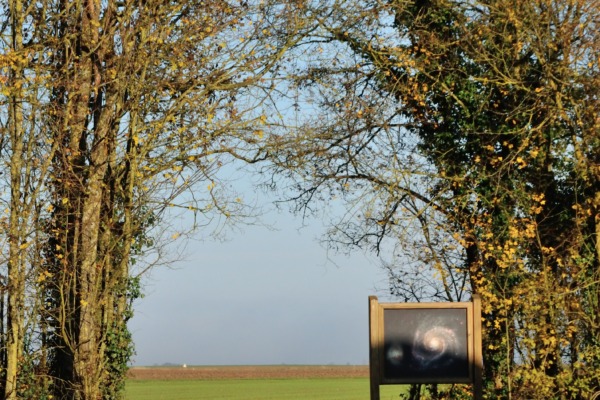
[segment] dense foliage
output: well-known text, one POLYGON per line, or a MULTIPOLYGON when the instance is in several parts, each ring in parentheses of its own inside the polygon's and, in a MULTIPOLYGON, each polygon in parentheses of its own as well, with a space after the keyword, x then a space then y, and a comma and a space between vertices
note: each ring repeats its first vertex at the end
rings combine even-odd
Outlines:
POLYGON ((131 301, 140 295, 138 276, 149 262, 148 249, 160 252, 164 245, 182 234, 164 218, 178 208, 193 213, 196 225, 206 225, 215 215, 230 219, 248 213, 242 201, 228 196, 217 171, 232 159, 254 160, 260 157, 256 144, 264 119, 260 108, 270 89, 266 78, 301 29, 301 21, 293 19, 289 4, 267 1, 251 4, 244 1, 43 1, 9 0, 0 4, 0 156, 5 167, 0 194, 5 210, 0 226, 3 251, 0 300, 0 397, 10 399, 120 399, 127 363, 132 353, 131 337, 125 325, 132 314, 131 301))
MULTIPOLYGON (((367 247, 386 257, 392 294, 403 300, 466 301, 473 292, 483 297, 486 397, 495 398, 586 399, 600 387, 600 236, 599 2, 591 0, 483 1, 428 0, 200 1, 52 1, 9 0, 0 4, 0 158, 4 164, 0 197, 5 209, 0 221, 0 240, 3 247, 0 275, 0 362, 2 398, 109 399, 121 397, 125 368, 133 349, 126 323, 132 314, 131 301, 140 295, 138 278, 151 248, 155 250, 182 234, 167 225, 173 209, 192 212, 200 226, 216 215, 231 218, 247 214, 238 196, 226 196, 217 172, 232 159, 254 162, 270 159, 272 168, 291 178, 297 207, 308 211, 334 199, 344 201, 346 215, 332 227, 329 243, 336 248, 367 247)), ((465 387, 431 388, 429 397, 464 396, 465 387)), ((410 396, 421 396, 416 386, 410 396)))
MULTIPOLYGON (((397 259, 387 262, 392 293, 404 300, 468 300, 470 293, 479 293, 483 298, 486 395, 490 398, 586 399, 600 387, 600 173, 599 62, 599 2, 550 0, 528 2, 427 0, 423 1, 339 1, 316 2, 305 8, 306 16, 318 20, 312 44, 315 55, 295 69, 294 92, 310 107, 320 110, 316 118, 306 118, 277 156, 280 168, 297 173, 296 200, 301 208, 313 208, 315 199, 344 198, 348 215, 333 226, 330 245, 370 247, 385 255, 392 246, 397 259)), ((447 396, 440 391, 433 397, 447 396)))

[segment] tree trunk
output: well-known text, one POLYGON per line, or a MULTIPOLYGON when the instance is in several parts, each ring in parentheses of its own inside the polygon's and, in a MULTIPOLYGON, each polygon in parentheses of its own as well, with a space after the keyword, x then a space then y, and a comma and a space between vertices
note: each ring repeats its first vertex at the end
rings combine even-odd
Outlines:
MULTIPOLYGON (((10 95, 9 118, 9 130, 12 150, 10 171, 11 195, 11 204, 9 220, 9 250, 7 292, 8 296, 7 303, 6 375, 5 392, 5 398, 10 400, 17 399, 19 360, 22 351, 23 335, 25 271, 23 248, 25 246, 24 235, 21 224, 24 218, 23 196, 21 185, 21 172, 23 164, 23 115, 21 101, 21 89, 15 89, 22 86, 16 84, 23 78, 23 69, 16 64, 11 67, 9 87, 19 91, 10 95)), ((12 44, 12 50, 16 52, 21 51, 23 38, 21 34, 23 6, 21 0, 12 0, 10 4, 12 44)))
POLYGON ((80 308, 79 321, 79 336, 77 342, 77 347, 74 355, 75 377, 81 388, 81 392, 77 398, 88 400, 97 400, 100 396, 100 385, 102 366, 103 361, 98 353, 99 323, 99 271, 102 267, 97 261, 97 250, 100 225, 100 212, 102 197, 102 179, 102 171, 106 168, 97 168, 92 173, 86 200, 83 210, 82 221, 82 228, 81 253, 83 257, 81 261, 79 277, 79 304, 80 308))

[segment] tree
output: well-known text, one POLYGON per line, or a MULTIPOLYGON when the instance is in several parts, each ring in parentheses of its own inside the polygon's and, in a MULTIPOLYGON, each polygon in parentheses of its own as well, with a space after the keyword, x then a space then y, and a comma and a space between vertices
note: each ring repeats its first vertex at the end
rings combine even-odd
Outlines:
POLYGON ((318 56, 295 69, 295 96, 321 112, 317 117, 305 119, 290 139, 273 138, 280 150, 274 157, 276 165, 298 177, 294 199, 301 208, 309 209, 317 198, 343 197, 356 210, 332 228, 331 245, 370 247, 379 252, 393 242, 396 255, 408 258, 409 265, 390 265, 391 291, 407 300, 440 299, 448 301, 464 300, 470 292, 482 295, 485 318, 484 350, 486 390, 489 396, 507 398, 587 398, 600 384, 600 329, 598 324, 600 253, 598 244, 600 175, 597 167, 600 148, 598 30, 598 3, 593 1, 558 1, 516 2, 508 1, 462 2, 435 0, 427 1, 354 2, 336 1, 318 3, 306 13, 318 21, 311 44, 318 56))
POLYGON ((218 177, 218 170, 234 158, 252 162, 264 157, 257 145, 265 118, 261 110, 272 88, 271 81, 284 54, 302 35, 304 22, 293 15, 293 3, 264 1, 259 3, 241 1, 131 2, 84 0, 75 2, 10 0, 3 8, 0 56, 2 158, 11 166, 2 196, 10 215, 1 224, 8 249, 2 299, 7 298, 6 328, 2 333, 4 398, 43 398, 78 399, 119 398, 133 345, 125 324, 131 316, 131 302, 139 293, 136 276, 131 270, 132 263, 157 243, 157 228, 175 207, 193 213, 201 226, 214 214, 230 218, 246 212, 242 201, 227 198, 218 177))

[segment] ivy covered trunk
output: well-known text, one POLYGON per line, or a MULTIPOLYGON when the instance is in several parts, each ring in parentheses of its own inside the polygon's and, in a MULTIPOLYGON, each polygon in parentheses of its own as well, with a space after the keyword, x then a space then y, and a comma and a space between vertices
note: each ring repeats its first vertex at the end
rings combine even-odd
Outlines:
POLYGON ((76 398, 84 400, 100 399, 100 389, 104 376, 104 368, 106 363, 99 349, 102 342, 101 317, 102 299, 101 295, 103 271, 111 265, 103 265, 98 253, 99 238, 101 223, 101 210, 104 188, 103 181, 105 172, 107 168, 106 145, 107 139, 105 135, 97 135, 94 139, 91 161, 93 166, 89 171, 86 190, 83 201, 82 214, 81 244, 80 251, 81 259, 79 263, 77 301, 79 308, 78 319, 77 323, 79 327, 77 343, 74 353, 75 381, 81 385, 81 393, 76 398))
POLYGON ((101 389, 106 375, 106 362, 103 351, 104 328, 102 324, 102 313, 106 300, 103 291, 109 292, 113 289, 103 286, 104 271, 111 268, 110 259, 99 253, 100 236, 103 231, 102 222, 108 218, 103 215, 107 195, 106 176, 109 170, 109 146, 114 128, 111 123, 112 110, 105 112, 107 90, 102 88, 101 68, 105 62, 99 36, 100 1, 88 0, 71 4, 63 4, 65 17, 57 22, 62 35, 63 47, 57 55, 55 88, 53 93, 56 109, 62 111, 55 114, 56 131, 54 140, 63 144, 54 159, 55 174, 52 183, 54 194, 52 236, 47 249, 49 269, 58 279, 48 283, 48 295, 52 308, 48 309, 49 333, 53 356, 51 371, 55 379, 54 394, 58 399, 95 400, 102 397, 101 389))

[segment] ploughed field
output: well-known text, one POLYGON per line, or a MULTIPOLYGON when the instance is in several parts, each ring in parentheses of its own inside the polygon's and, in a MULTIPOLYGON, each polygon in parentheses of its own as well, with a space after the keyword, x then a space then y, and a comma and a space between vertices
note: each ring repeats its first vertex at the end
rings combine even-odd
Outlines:
POLYGON ((328 378, 369 378, 369 366, 327 365, 274 365, 272 366, 190 366, 186 368, 180 367, 134 367, 129 370, 128 375, 129 380, 215 380, 250 379, 305 379, 328 378))

